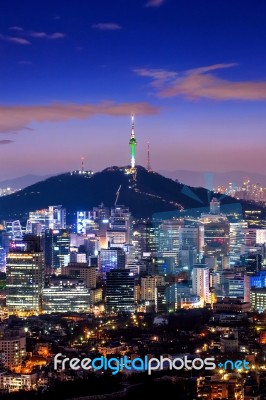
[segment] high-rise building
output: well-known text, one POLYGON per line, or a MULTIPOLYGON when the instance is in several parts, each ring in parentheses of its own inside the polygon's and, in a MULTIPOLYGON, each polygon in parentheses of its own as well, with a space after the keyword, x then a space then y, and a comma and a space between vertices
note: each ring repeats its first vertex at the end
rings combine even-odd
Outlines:
POLYGON ((209 273, 209 269, 207 265, 208 264, 195 264, 192 271, 192 289, 194 294, 200 297, 202 304, 210 303, 210 294, 209 273))
POLYGON ((47 313, 60 312, 64 313, 67 312, 88 312, 91 306, 91 296, 90 289, 86 288, 83 281, 80 279, 62 276, 50 278, 50 282, 46 284, 43 290, 43 312, 47 313))
POLYGON ((160 223, 158 230, 158 256, 164 259, 171 257, 174 259, 174 264, 178 265, 179 254, 180 240, 180 228, 185 225, 183 220, 177 220, 174 219, 170 220, 165 220, 160 223))
POLYGON ((149 221, 142 221, 135 224, 134 228, 133 237, 133 241, 136 245, 141 256, 143 256, 148 253, 156 254, 158 250, 158 226, 149 221))
POLYGON ((132 312, 135 310, 134 297, 134 278, 133 274, 126 269, 115 269, 106 273, 106 308, 108 312, 116 311, 132 312))
POLYGON ((62 274, 65 275, 82 280, 87 288, 96 288, 97 274, 96 272, 97 268, 95 267, 90 266, 86 263, 72 262, 67 265, 67 266, 62 268, 62 274))
POLYGON ((245 242, 245 232, 248 226, 247 222, 243 221, 239 221, 241 222, 234 223, 230 223, 230 232, 229 237, 230 235, 229 248, 230 262, 232 266, 238 261, 240 260, 241 250, 241 246, 246 243, 245 242))
POLYGON ((108 272, 113 269, 124 269, 125 267, 126 260, 125 251, 121 248, 111 248, 107 249, 102 249, 99 255, 99 262, 101 274, 102 273, 106 274, 104 273, 108 272))
POLYGON ((125 235, 125 243, 129 244, 131 243, 132 235, 132 219, 131 214, 128 207, 126 207, 122 205, 118 206, 113 207, 115 208, 111 208, 110 222, 108 230, 110 236, 112 231, 117 233, 119 234, 120 233, 125 235))
POLYGON ((26 229, 27 233, 34 233, 33 228, 36 223, 41 224, 42 232, 45 232, 45 230, 50 229, 56 230, 61 229, 66 229, 66 209, 60 205, 55 206, 51 206, 47 209, 38 210, 29 213, 29 218, 27 223, 27 227, 26 229))
POLYGON ((145 277, 141 277, 141 300, 148 301, 155 301, 156 295, 156 287, 158 286, 162 286, 166 283, 165 282, 164 276, 149 276, 145 277))
POLYGON ((54 230, 50 229, 45 231, 44 239, 45 257, 45 266, 47 271, 56 272, 56 273, 60 272, 60 268, 61 268, 68 264, 69 260, 70 250, 70 235, 64 230, 54 230))
POLYGON ((33 313, 40 313, 42 306, 42 293, 44 278, 44 255, 40 247, 40 238, 35 237, 35 243, 33 237, 31 237, 26 244, 24 240, 24 247, 12 248, 7 257, 7 287, 7 306, 10 313, 24 312, 33 313))
POLYGON ((266 309, 266 288, 252 288, 250 292, 250 296, 252 309, 260 313, 264 312, 266 309))
POLYGON ((21 239, 22 239, 22 228, 19 220, 14 220, 16 221, 9 221, 5 222, 6 231, 10 236, 12 240, 21 239))
POLYGON ((2 337, 0 337, 0 351, 3 355, 3 363, 6 369, 12 369, 16 367, 21 366, 23 360, 26 356, 26 339, 25 334, 21 334, 20 332, 16 330, 6 329, 2 337))

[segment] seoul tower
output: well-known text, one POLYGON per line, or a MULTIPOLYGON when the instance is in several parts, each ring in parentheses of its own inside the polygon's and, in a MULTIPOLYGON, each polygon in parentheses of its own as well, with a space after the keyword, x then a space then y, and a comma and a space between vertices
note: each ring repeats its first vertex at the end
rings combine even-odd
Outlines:
POLYGON ((134 116, 132 113, 131 120, 132 123, 131 128, 131 137, 129 143, 129 144, 131 151, 131 171, 134 172, 135 170, 135 148, 137 143, 135 138, 134 125, 134 116))

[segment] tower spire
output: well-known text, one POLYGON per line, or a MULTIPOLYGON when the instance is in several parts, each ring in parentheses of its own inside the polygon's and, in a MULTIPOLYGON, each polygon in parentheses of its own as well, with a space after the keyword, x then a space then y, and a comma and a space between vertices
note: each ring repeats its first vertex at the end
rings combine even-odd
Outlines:
POLYGON ((81 173, 84 173, 84 157, 81 157, 81 173))
POLYGON ((131 117, 131 135, 129 143, 130 148, 131 152, 131 171, 134 172, 135 170, 135 148, 137 143, 135 137, 135 129, 134 118, 134 114, 132 114, 131 117))
POLYGON ((152 172, 152 170, 150 160, 150 145, 148 141, 147 143, 147 168, 148 172, 152 172))

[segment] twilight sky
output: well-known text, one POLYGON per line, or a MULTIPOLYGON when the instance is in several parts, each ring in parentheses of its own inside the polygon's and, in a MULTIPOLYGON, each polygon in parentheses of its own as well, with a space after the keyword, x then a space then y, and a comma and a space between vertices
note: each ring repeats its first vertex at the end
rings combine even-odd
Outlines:
POLYGON ((265 21, 266 3, 260 0, 78 0, 2 0, 0 15, 0 153, 0 180, 29 173, 48 174, 79 169, 81 156, 85 158, 85 169, 99 170, 109 165, 125 165, 129 163, 130 114, 136 114, 137 163, 146 166, 146 148, 149 140, 153 170, 170 170, 179 169, 221 172, 235 170, 266 173, 265 149, 266 145, 266 26, 265 21))

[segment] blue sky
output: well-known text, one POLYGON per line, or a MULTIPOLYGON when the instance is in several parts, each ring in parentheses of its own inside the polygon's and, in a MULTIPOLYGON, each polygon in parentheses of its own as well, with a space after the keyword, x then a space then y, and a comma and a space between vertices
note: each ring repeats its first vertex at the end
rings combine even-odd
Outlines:
POLYGON ((87 169, 98 170, 110 165, 126 165, 129 161, 130 113, 136 113, 137 163, 145 166, 147 141, 150 142, 153 169, 214 171, 245 170, 265 173, 264 148, 266 144, 266 82, 265 27, 266 3, 261 1, 157 0, 127 0, 33 1, 3 0, 0 18, 0 97, 0 143, 1 159, 0 179, 31 173, 45 174, 77 169, 83 155, 87 169))

